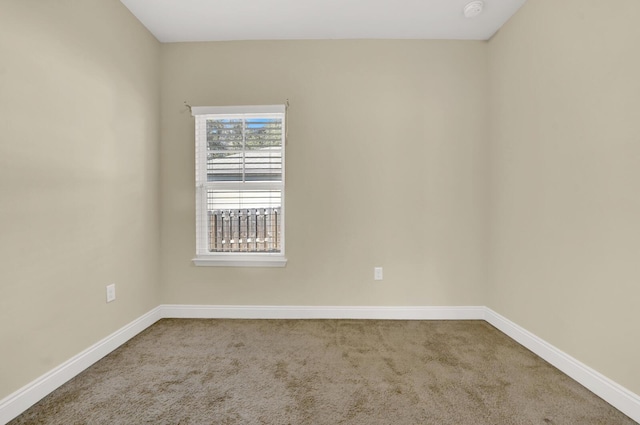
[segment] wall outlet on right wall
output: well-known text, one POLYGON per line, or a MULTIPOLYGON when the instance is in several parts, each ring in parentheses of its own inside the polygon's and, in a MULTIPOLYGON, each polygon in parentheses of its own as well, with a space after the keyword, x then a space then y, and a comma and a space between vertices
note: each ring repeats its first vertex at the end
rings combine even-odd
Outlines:
POLYGON ((381 267, 374 267, 374 280, 380 281, 383 280, 383 268, 381 267))

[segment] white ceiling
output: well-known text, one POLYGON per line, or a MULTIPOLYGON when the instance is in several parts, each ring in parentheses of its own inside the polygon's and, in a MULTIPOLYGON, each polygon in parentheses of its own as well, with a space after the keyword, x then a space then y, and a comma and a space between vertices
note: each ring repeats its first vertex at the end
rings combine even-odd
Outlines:
POLYGON ((471 0, 120 0, 161 42, 237 40, 326 39, 457 39, 488 40, 527 0, 484 0, 484 12, 475 18, 464 18, 463 8, 471 0))

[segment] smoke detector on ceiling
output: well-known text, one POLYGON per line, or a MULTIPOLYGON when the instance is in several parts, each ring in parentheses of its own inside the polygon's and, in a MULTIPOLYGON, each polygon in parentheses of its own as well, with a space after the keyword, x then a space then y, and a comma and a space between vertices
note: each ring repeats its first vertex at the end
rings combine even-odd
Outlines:
POLYGON ((472 1, 466 5, 463 10, 465 18, 472 18, 477 16, 483 11, 484 3, 483 1, 472 1))

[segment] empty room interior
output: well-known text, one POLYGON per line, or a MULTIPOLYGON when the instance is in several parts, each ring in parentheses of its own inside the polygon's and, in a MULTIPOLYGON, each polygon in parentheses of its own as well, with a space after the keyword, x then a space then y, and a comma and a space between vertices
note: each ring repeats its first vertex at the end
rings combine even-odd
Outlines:
MULTIPOLYGON (((153 12, 143 25, 136 7, 153 8, 153 1, 122 0, 0 1, 0 423, 8 423, 112 351, 168 322, 180 327, 186 321, 208 319, 229 330, 246 319, 299 320, 301 330, 313 323, 374 323, 386 333, 400 319, 412 326, 454 326, 467 321, 534 352, 631 421, 640 421, 640 33, 638 0, 485 0, 479 16, 463 17, 468 0, 429 1, 423 4, 451 7, 462 32, 450 37, 391 31, 393 19, 405 19, 423 29, 434 24, 426 11, 373 16, 382 0, 324 21, 289 25, 288 16, 314 17, 323 3, 306 2, 221 2, 212 9, 255 22, 268 18, 266 35, 248 26, 228 25, 216 14, 206 17, 218 31, 212 41, 153 31, 153 12), (197 223, 196 145, 198 110, 276 104, 282 118, 282 199, 280 257, 263 251, 250 258, 280 258, 278 264, 204 264, 194 261, 201 224, 197 223), (465 25, 474 28, 504 6, 513 9, 496 30, 484 36, 465 36, 465 25), (106 286, 115 285, 115 300, 106 302, 106 286), (299 11, 276 10, 298 4, 299 11)), ((308 410, 277 418, 206 423, 325 423, 308 410)), ((536 422, 514 416, 502 423, 569 423, 548 416, 536 422)), ((376 423, 362 418, 342 416, 335 423, 376 423)), ((402 1, 396 7, 417 7, 420 2, 402 1)))

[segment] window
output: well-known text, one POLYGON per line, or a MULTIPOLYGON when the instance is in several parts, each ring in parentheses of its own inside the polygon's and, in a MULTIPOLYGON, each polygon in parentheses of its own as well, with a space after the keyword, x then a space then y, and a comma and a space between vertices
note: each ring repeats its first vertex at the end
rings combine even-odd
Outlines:
POLYGON ((195 118, 196 166, 196 257, 193 261, 197 265, 252 266, 285 266, 284 245, 285 105, 270 105, 265 106, 208 107, 192 107, 192 113, 195 118))

